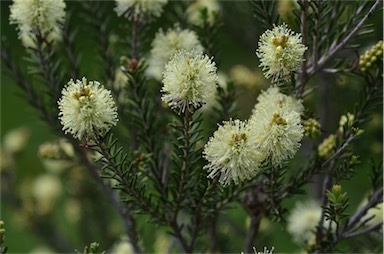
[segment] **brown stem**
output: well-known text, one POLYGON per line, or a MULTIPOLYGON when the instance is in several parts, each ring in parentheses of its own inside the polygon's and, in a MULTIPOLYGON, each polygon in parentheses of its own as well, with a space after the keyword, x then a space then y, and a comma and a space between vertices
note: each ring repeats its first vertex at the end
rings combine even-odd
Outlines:
POLYGON ((247 234, 244 247, 244 252, 247 253, 253 253, 254 241, 256 237, 259 230, 259 228, 260 222, 262 217, 259 215, 252 215, 251 217, 251 221, 247 234))

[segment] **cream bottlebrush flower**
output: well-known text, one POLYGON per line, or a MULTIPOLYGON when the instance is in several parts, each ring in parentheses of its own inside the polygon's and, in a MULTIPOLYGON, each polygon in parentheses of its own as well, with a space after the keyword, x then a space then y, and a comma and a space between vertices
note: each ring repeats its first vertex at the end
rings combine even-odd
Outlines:
POLYGON ((255 131, 255 135, 254 138, 258 144, 258 148, 265 156, 271 160, 273 166, 280 166, 285 160, 294 156, 300 147, 300 141, 302 140, 304 131, 301 122, 300 112, 302 112, 303 107, 300 101, 279 92, 277 88, 272 87, 260 95, 250 120, 250 124, 255 131))
POLYGON ((290 74, 298 70, 302 61, 304 62, 303 55, 307 47, 303 45, 301 35, 294 32, 288 28, 286 24, 278 26, 274 26, 273 30, 268 30, 261 35, 259 42, 259 47, 256 52, 256 54, 260 59, 260 66, 264 72, 264 75, 268 78, 272 78, 273 83, 282 80, 289 81, 290 74))
POLYGON ((71 133, 76 138, 80 140, 85 138, 86 140, 93 139, 103 135, 110 130, 111 127, 117 123, 117 109, 114 101, 112 97, 111 92, 107 90, 96 81, 89 81, 88 83, 86 78, 75 82, 71 79, 66 87, 62 90, 62 96, 58 103, 59 105, 59 117, 65 133, 71 133))
POLYGON ((284 95, 286 94, 281 93, 278 87, 274 86, 272 86, 265 91, 261 91, 263 92, 258 96, 257 100, 258 102, 255 106, 254 110, 252 111, 254 112, 258 110, 258 108, 263 107, 267 105, 273 104, 277 104, 280 106, 284 106, 290 109, 295 111, 301 115, 304 111, 304 107, 302 103, 302 100, 294 98, 295 97, 284 95))
POLYGON ((156 17, 160 17, 163 10, 164 5, 167 3, 167 0, 115 0, 116 4, 115 10, 118 16, 123 16, 130 18, 132 17, 136 19, 137 18, 143 15, 153 16, 156 17))
MULTIPOLYGON (((293 237, 295 242, 302 244, 306 242, 311 242, 315 237, 316 226, 317 226, 321 217, 321 206, 316 201, 312 200, 307 200, 309 201, 296 203, 296 204, 288 218, 287 225, 287 230, 293 237)), ((330 221, 325 221, 324 227, 329 228, 330 221)), ((332 223, 332 227, 335 225, 332 223)))
POLYGON ((219 181, 225 185, 229 184, 233 181, 236 185, 241 181, 255 177, 259 171, 259 167, 264 158, 262 153, 257 148, 258 146, 254 138, 255 134, 246 121, 235 120, 231 120, 223 123, 213 135, 205 146, 203 153, 204 158, 209 162, 204 168, 207 169, 209 173, 208 177, 213 178, 218 175, 220 176, 219 181))
POLYGON ((190 51, 180 50, 182 51, 177 51, 165 67, 165 70, 163 74, 163 86, 161 91, 163 92, 162 100, 167 103, 171 108, 178 109, 183 112, 187 109, 191 110, 190 105, 195 109, 208 102, 215 99, 215 95, 218 78, 216 71, 216 64, 206 55, 194 51, 190 51))
POLYGON ((157 33, 152 43, 152 47, 149 58, 148 63, 148 67, 147 72, 148 76, 152 77, 158 80, 161 80, 163 71, 166 64, 175 53, 177 51, 183 49, 187 51, 195 50, 197 52, 202 52, 203 48, 200 42, 199 42, 197 34, 193 31, 186 29, 182 29, 177 25, 172 29, 168 29, 166 33, 161 29, 157 33))
POLYGON ((35 179, 33 183, 32 192, 33 197, 36 199, 37 204, 36 208, 38 213, 43 214, 50 212, 53 208, 56 200, 62 192, 62 185, 60 181, 56 176, 49 174, 43 174, 35 179))
POLYGON ((65 18, 65 10, 66 5, 63 0, 14 0, 12 5, 10 7, 10 24, 17 24, 19 32, 19 37, 22 41, 23 45, 27 47, 36 47, 35 43, 37 30, 48 42, 54 42, 61 39, 61 31, 65 18))
POLYGON ((187 20, 190 24, 198 26, 202 26, 203 25, 203 21, 201 18, 201 10, 206 7, 208 14, 207 21, 212 24, 214 21, 214 13, 218 13, 220 10, 220 6, 217 0, 195 0, 194 2, 189 5, 186 11, 187 16, 187 20))

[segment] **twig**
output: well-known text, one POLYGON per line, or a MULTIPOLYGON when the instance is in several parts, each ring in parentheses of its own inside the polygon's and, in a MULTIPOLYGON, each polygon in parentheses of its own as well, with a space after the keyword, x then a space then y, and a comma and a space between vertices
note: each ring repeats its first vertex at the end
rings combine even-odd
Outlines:
MULTIPOLYGON (((300 21, 300 28, 302 37, 303 45, 307 45, 308 40, 307 39, 307 26, 308 6, 308 1, 304 0, 302 0, 301 3, 303 7, 301 12, 300 21)), ((299 73, 299 80, 301 85, 299 93, 302 94, 304 80, 306 79, 307 73, 307 63, 306 58, 307 60, 307 55, 306 50, 303 55, 304 62, 303 60, 301 63, 301 73, 299 73)))
POLYGON ((365 229, 357 232, 347 233, 341 236, 343 240, 351 238, 360 236, 371 232, 381 230, 383 226, 383 222, 380 222, 365 229))
POLYGON ((244 252, 247 253, 252 253, 253 251, 254 244, 254 240, 259 230, 259 228, 260 222, 262 217, 259 215, 252 215, 251 217, 251 221, 247 234, 244 247, 244 252))
POLYGON ((379 188, 381 189, 376 190, 369 200, 366 205, 365 205, 350 218, 346 226, 346 229, 349 230, 353 228, 360 220, 366 213, 369 209, 375 206, 379 203, 383 201, 383 187, 379 188))
POLYGON ((375 2, 369 10, 356 26, 352 29, 352 31, 345 36, 341 41, 341 42, 335 45, 331 46, 328 53, 320 58, 317 62, 316 64, 312 64, 312 65, 307 71, 308 74, 306 78, 302 80, 300 80, 300 86, 303 86, 308 80, 308 79, 321 69, 333 56, 347 44, 350 40, 362 27, 367 20, 370 15, 374 12, 379 5, 381 1, 382 0, 376 0, 375 2))
MULTIPOLYGON (((72 40, 69 29, 69 21, 67 21, 64 26, 63 33, 63 41, 65 46, 65 50, 66 54, 71 66, 71 78, 76 79, 80 78, 79 77, 79 65, 77 60, 76 59, 75 54, 73 49, 74 49, 73 41, 72 40)), ((70 15, 68 15, 68 20, 70 17, 70 15)))
POLYGON ((71 143, 83 164, 96 182, 100 186, 102 191, 111 202, 113 206, 118 213, 123 224, 125 231, 128 235, 133 248, 134 248, 135 253, 140 253, 142 252, 139 246, 137 234, 136 230, 135 221, 133 217, 126 208, 123 207, 120 202, 116 192, 114 191, 108 186, 105 183, 98 173, 99 168, 94 165, 94 164, 90 162, 84 150, 80 148, 76 140, 71 137, 67 137, 70 143, 71 143))

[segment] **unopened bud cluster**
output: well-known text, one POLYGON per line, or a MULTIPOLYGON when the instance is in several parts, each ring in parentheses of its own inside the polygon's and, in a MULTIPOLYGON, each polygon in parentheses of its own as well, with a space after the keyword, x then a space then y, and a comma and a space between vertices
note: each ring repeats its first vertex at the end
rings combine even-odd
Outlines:
POLYGON ((328 137, 329 138, 324 139, 322 143, 318 146, 318 155, 324 159, 326 159, 330 157, 334 148, 336 144, 336 136, 332 134, 328 137))
POLYGON ((378 43, 373 46, 362 55, 360 57, 359 66, 361 71, 365 72, 366 70, 370 68, 377 62, 381 59, 383 58, 383 48, 384 44, 382 40, 381 39, 378 43))
POLYGON ((306 136, 313 139, 314 138, 319 137, 321 134, 321 126, 319 122, 316 119, 312 118, 311 118, 304 121, 303 120, 303 125, 305 136, 306 136))

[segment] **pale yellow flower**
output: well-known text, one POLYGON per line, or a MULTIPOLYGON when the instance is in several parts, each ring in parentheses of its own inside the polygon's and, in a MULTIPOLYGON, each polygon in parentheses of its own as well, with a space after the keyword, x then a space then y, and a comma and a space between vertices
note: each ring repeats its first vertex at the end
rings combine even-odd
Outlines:
POLYGON ((165 33, 161 28, 157 33, 152 43, 152 47, 149 58, 148 63, 148 67, 146 71, 148 76, 156 79, 161 80, 162 76, 165 66, 172 56, 179 50, 183 49, 187 51, 195 50, 197 52, 203 52, 203 48, 200 42, 199 42, 197 34, 193 31, 188 29, 181 29, 177 24, 174 28, 168 29, 165 33))
POLYGON ((106 134, 112 126, 116 125, 117 121, 117 109, 110 91, 106 90, 98 81, 91 81, 87 82, 86 77, 75 82, 71 79, 66 87, 62 90, 62 96, 58 103, 60 112, 59 113, 59 117, 65 133, 71 133, 76 138, 80 140, 85 139, 95 139, 106 134))
POLYGON ((229 120, 231 121, 224 122, 213 135, 205 146, 203 153, 204 158, 208 161, 208 165, 204 167, 209 173, 208 177, 213 178, 219 175, 219 181, 225 185, 229 185, 232 181, 237 184, 247 179, 251 179, 257 175, 260 171, 260 167, 261 163, 265 158, 262 153, 258 149, 258 145, 255 141, 254 136, 255 135, 254 130, 250 127, 246 121, 234 120, 229 120))
POLYGON ((12 5, 10 7, 10 24, 17 24, 19 32, 19 37, 22 41, 23 45, 27 47, 36 47, 36 35, 38 33, 49 42, 54 42, 61 39, 61 32, 65 17, 65 10, 66 5, 63 0, 14 0, 12 5))
POLYGON ((269 158, 273 166, 279 166, 287 159, 293 157, 301 146, 300 141, 302 140, 304 131, 301 122, 300 113, 304 110, 300 100, 296 100, 295 98, 280 93, 278 89, 274 87, 272 87, 258 97, 258 103, 256 104, 249 123, 256 134, 254 138, 258 144, 259 151, 263 153, 266 158, 269 158))
MULTIPOLYGON (((315 236, 316 227, 319 223, 321 216, 322 210, 320 204, 313 200, 309 200, 305 202, 300 202, 296 203, 289 216, 287 222, 287 231, 292 235, 295 242, 302 244, 310 242, 314 240, 315 236)), ((327 220, 324 225, 327 229, 330 225, 331 221, 327 220)), ((335 223, 332 222, 331 226, 332 230, 335 226, 335 223)))
POLYGON ((190 24, 198 26, 202 26, 203 25, 203 21, 201 18, 201 10, 206 7, 208 16, 207 17, 207 21, 212 24, 214 21, 214 17, 215 13, 219 13, 220 9, 220 6, 217 0, 194 0, 188 7, 186 11, 187 19, 187 20, 190 24))
POLYGON ((118 16, 124 16, 130 18, 135 18, 135 19, 143 15, 153 16, 156 17, 160 17, 163 11, 163 7, 167 2, 167 0, 115 0, 116 4, 115 10, 118 16))
POLYGON ((165 67, 165 70, 163 74, 163 86, 161 90, 163 93, 162 100, 167 103, 170 107, 183 112, 187 109, 191 110, 196 109, 210 101, 215 99, 215 96, 218 79, 215 63, 206 55, 192 51, 188 52, 184 50, 179 51, 178 50, 165 67))
POLYGON ((273 30, 268 30, 261 35, 259 42, 259 46, 255 54, 260 58, 260 66, 264 72, 265 77, 272 78, 272 82, 289 81, 290 75, 298 70, 302 61, 304 62, 303 55, 307 47, 303 45, 301 35, 294 32, 288 28, 286 24, 283 24, 279 26, 274 26, 273 30))

